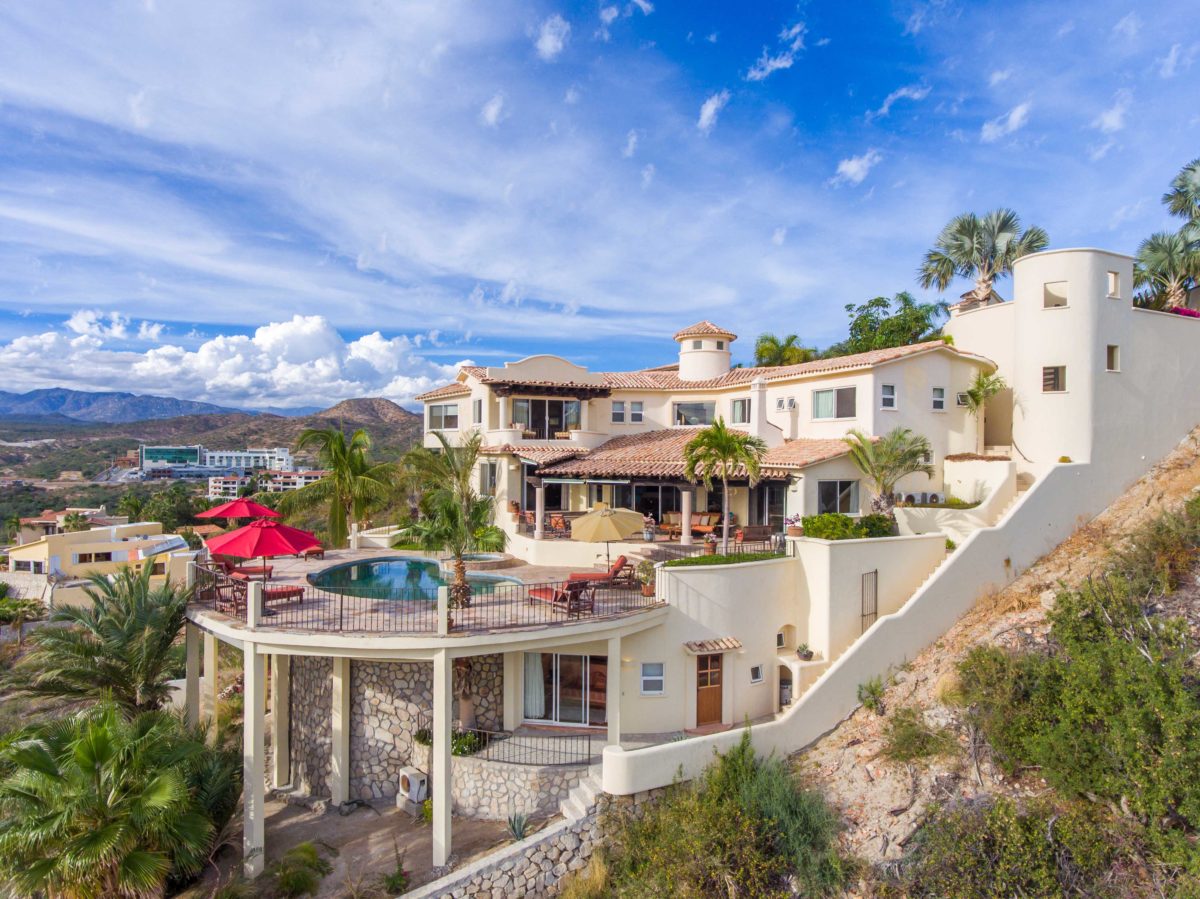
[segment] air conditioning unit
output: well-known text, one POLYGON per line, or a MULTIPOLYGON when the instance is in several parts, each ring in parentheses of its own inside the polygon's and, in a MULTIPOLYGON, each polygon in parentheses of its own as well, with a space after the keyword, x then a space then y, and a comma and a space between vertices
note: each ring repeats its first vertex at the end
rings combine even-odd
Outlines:
POLYGON ((787 397, 787 409, 792 410, 797 407, 796 400, 794 397, 787 397))
POLYGON ((425 773, 414 767, 405 767, 400 770, 398 798, 404 798, 415 803, 423 802, 428 797, 428 777, 425 773))
POLYGON ((927 502, 934 505, 941 504, 942 501, 940 495, 936 493, 929 493, 927 502))

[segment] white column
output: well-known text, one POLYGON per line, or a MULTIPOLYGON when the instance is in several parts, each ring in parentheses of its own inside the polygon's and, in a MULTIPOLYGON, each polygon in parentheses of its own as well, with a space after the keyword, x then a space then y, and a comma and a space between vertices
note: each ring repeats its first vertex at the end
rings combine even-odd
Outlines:
POLYGON ((247 586, 247 627, 251 629, 258 627, 261 621, 263 610, 263 583, 259 581, 250 581, 247 586))
POLYGON ((504 652, 503 659, 504 668, 503 691, 503 730, 511 732, 519 726, 523 711, 523 652, 504 652))
POLYGON ((431 756, 432 800, 432 864, 437 867, 447 864, 451 850, 451 776, 452 661, 445 649, 436 652, 433 658, 433 711, 431 756))
POLYGON ((499 414, 500 420, 498 426, 499 429, 509 429, 512 423, 509 411, 510 399, 506 396, 498 396, 499 414))
POLYGON ((262 873, 264 867, 265 833, 265 739, 265 725, 263 709, 265 696, 265 658, 256 651, 255 643, 245 642, 244 648, 243 784, 244 794, 243 867, 246 878, 253 878, 262 873))
POLYGON ((215 636, 206 632, 203 637, 203 691, 201 705, 201 713, 208 716, 210 720, 210 729, 212 738, 215 742, 217 732, 217 719, 219 686, 218 681, 218 642, 215 636))
POLYGON ((271 655, 271 696, 273 760, 272 783, 277 788, 290 783, 290 656, 276 653, 271 655))
POLYGON ((693 488, 681 489, 681 526, 680 543, 683 545, 691 545, 693 541, 692 539, 690 523, 693 512, 693 508, 695 492, 693 488))
POLYGON ((725 652, 722 658, 722 723, 728 725, 733 723, 733 691, 734 660, 735 656, 733 652, 725 652))
POLYGON ((540 540, 544 538, 545 498, 545 488, 540 480, 535 490, 535 522, 534 539, 540 540))
POLYGON ((580 427, 582 431, 590 431, 590 400, 585 398, 580 400, 580 427))
POLYGON ((621 639, 620 635, 608 638, 607 645, 606 694, 607 732, 607 745, 619 747, 620 741, 621 664, 621 639))
POLYGON ((333 662, 332 693, 332 760, 330 786, 332 802, 336 806, 349 801, 350 679, 350 659, 346 657, 334 657, 333 662))
POLYGON ((200 715, 200 629, 194 624, 189 622, 185 624, 185 688, 184 701, 186 720, 189 727, 195 727, 198 723, 200 715))

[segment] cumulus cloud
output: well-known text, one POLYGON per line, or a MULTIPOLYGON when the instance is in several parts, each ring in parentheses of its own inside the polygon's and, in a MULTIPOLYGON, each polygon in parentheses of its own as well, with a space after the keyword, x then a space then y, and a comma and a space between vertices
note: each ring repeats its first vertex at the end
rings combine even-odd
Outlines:
POLYGON ((1024 126, 1028 120, 1031 103, 1027 101, 1017 105, 1007 113, 985 123, 981 129, 980 138, 983 143, 991 143, 1015 132, 1024 126))
POLYGON ((1132 93, 1127 89, 1121 89, 1115 93, 1112 105, 1102 111, 1092 122, 1092 127, 1106 134, 1111 134, 1122 130, 1125 126, 1125 118, 1132 102, 1132 93))
POLYGON ((561 15, 555 13, 543 21, 539 27, 535 43, 535 48, 540 58, 546 61, 553 61, 561 54, 569 37, 571 26, 561 15))
POLYGON ((916 101, 920 101, 926 98, 931 92, 931 88, 926 85, 915 84, 901 87, 889 93, 878 109, 869 111, 866 116, 868 121, 889 115, 891 108, 898 100, 905 99, 916 101))
MULTIPOLYGON (((114 348, 109 344, 126 336, 121 328, 114 334, 110 317, 101 320, 85 310, 70 317, 64 329, 23 336, 0 345, 0 361, 15 389, 26 390, 49 386, 160 392, 186 398, 242 407, 330 404, 354 396, 381 395, 402 403, 452 377, 461 363, 440 365, 415 352, 432 338, 427 335, 386 337, 377 330, 347 342, 323 315, 297 316, 260 327, 252 335, 226 334, 207 337, 193 349, 173 344, 158 345, 143 351, 114 348)), ((163 326, 143 321, 146 337, 157 338, 163 326)))
POLYGON ((636 131, 631 129, 628 133, 621 154, 623 158, 631 158, 636 151, 638 143, 638 135, 636 131))
POLYGON ((760 56, 748 71, 745 77, 747 81, 762 81, 769 77, 773 72, 791 68, 798 53, 804 49, 804 38, 807 29, 805 23, 797 23, 783 28, 778 37, 779 44, 773 53, 770 48, 764 46, 760 56))
POLYGON ((848 184, 857 186, 863 182, 873 167, 883 160, 882 154, 873 148, 858 156, 853 156, 842 160, 838 163, 834 177, 829 182, 834 185, 848 184))
POLYGON ((716 124, 721 111, 728 103, 731 96, 729 90, 722 90, 709 96, 702 104, 697 122, 697 128, 706 135, 710 133, 716 124))
POLYGON ((497 127, 502 120, 507 118, 506 101, 503 93, 497 93, 484 104, 480 111, 479 116, 482 123, 490 127, 497 127))

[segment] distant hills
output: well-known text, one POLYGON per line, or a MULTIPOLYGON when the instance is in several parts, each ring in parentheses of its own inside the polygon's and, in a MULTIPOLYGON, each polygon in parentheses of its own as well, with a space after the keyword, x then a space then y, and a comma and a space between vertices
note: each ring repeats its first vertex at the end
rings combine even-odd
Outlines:
POLYGON ((225 413, 238 411, 212 404, 159 396, 144 396, 120 392, 92 392, 58 388, 47 388, 20 394, 0 391, 0 418, 12 418, 27 419, 52 416, 79 422, 119 423, 155 419, 163 419, 194 414, 225 413))

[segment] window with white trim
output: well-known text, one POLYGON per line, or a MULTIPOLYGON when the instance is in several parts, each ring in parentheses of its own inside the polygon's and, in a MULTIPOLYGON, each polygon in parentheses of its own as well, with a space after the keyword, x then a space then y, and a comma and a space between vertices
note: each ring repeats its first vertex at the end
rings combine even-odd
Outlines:
POLYGON ((473 424, 480 425, 483 421, 483 400, 480 398, 472 400, 472 416, 473 424))
POLYGON ((764 682, 764 666, 762 664, 751 666, 750 671, 750 680, 751 684, 758 684, 764 682))
POLYGON ((716 350, 724 350, 725 345, 723 340, 716 340, 716 350))
POLYGON ((812 391, 812 419, 848 419, 856 417, 856 387, 851 386, 833 389, 817 390, 812 391))
POLYGON ((705 426, 713 423, 716 416, 716 402, 678 402, 673 404, 673 423, 678 426, 705 426))
POLYGON ((641 695, 653 696, 665 694, 665 674, 663 662, 644 662, 641 664, 640 691, 641 695))
POLYGON ((1110 298, 1120 298, 1120 280, 1118 272, 1112 271, 1107 271, 1107 296, 1110 298))
POLYGON ((629 404, 629 421, 632 423, 642 423, 644 419, 643 409, 644 405, 643 401, 631 401, 629 404))
POLYGON ((969 407, 969 394, 966 392, 958 392, 956 395, 956 405, 959 407, 969 407))
POLYGON ((945 387, 933 387, 932 392, 931 403, 933 411, 945 411, 945 387))
POLYGON ((891 384, 881 384, 881 390, 880 409, 896 410, 897 406, 897 397, 896 386, 891 384))
POLYGON ((459 410, 457 404, 434 404, 429 407, 429 429, 434 430, 457 430, 459 426, 459 410))
POLYGON ((731 404, 731 409, 730 422, 733 424, 748 424, 750 421, 750 398, 734 399, 731 404))
POLYGON ((702 340, 694 340, 692 343, 692 350, 698 350, 702 349, 703 344, 702 340))
POLYGON ((819 480, 817 484, 817 514, 835 513, 848 514, 857 514, 859 510, 859 482, 855 480, 819 480))
POLYGON ((480 473, 480 494, 487 496, 495 496, 498 478, 498 462, 495 460, 490 460, 480 463, 479 469, 480 473))
POLYGON ((612 404, 611 421, 614 423, 625 423, 625 401, 613 401, 612 404))

